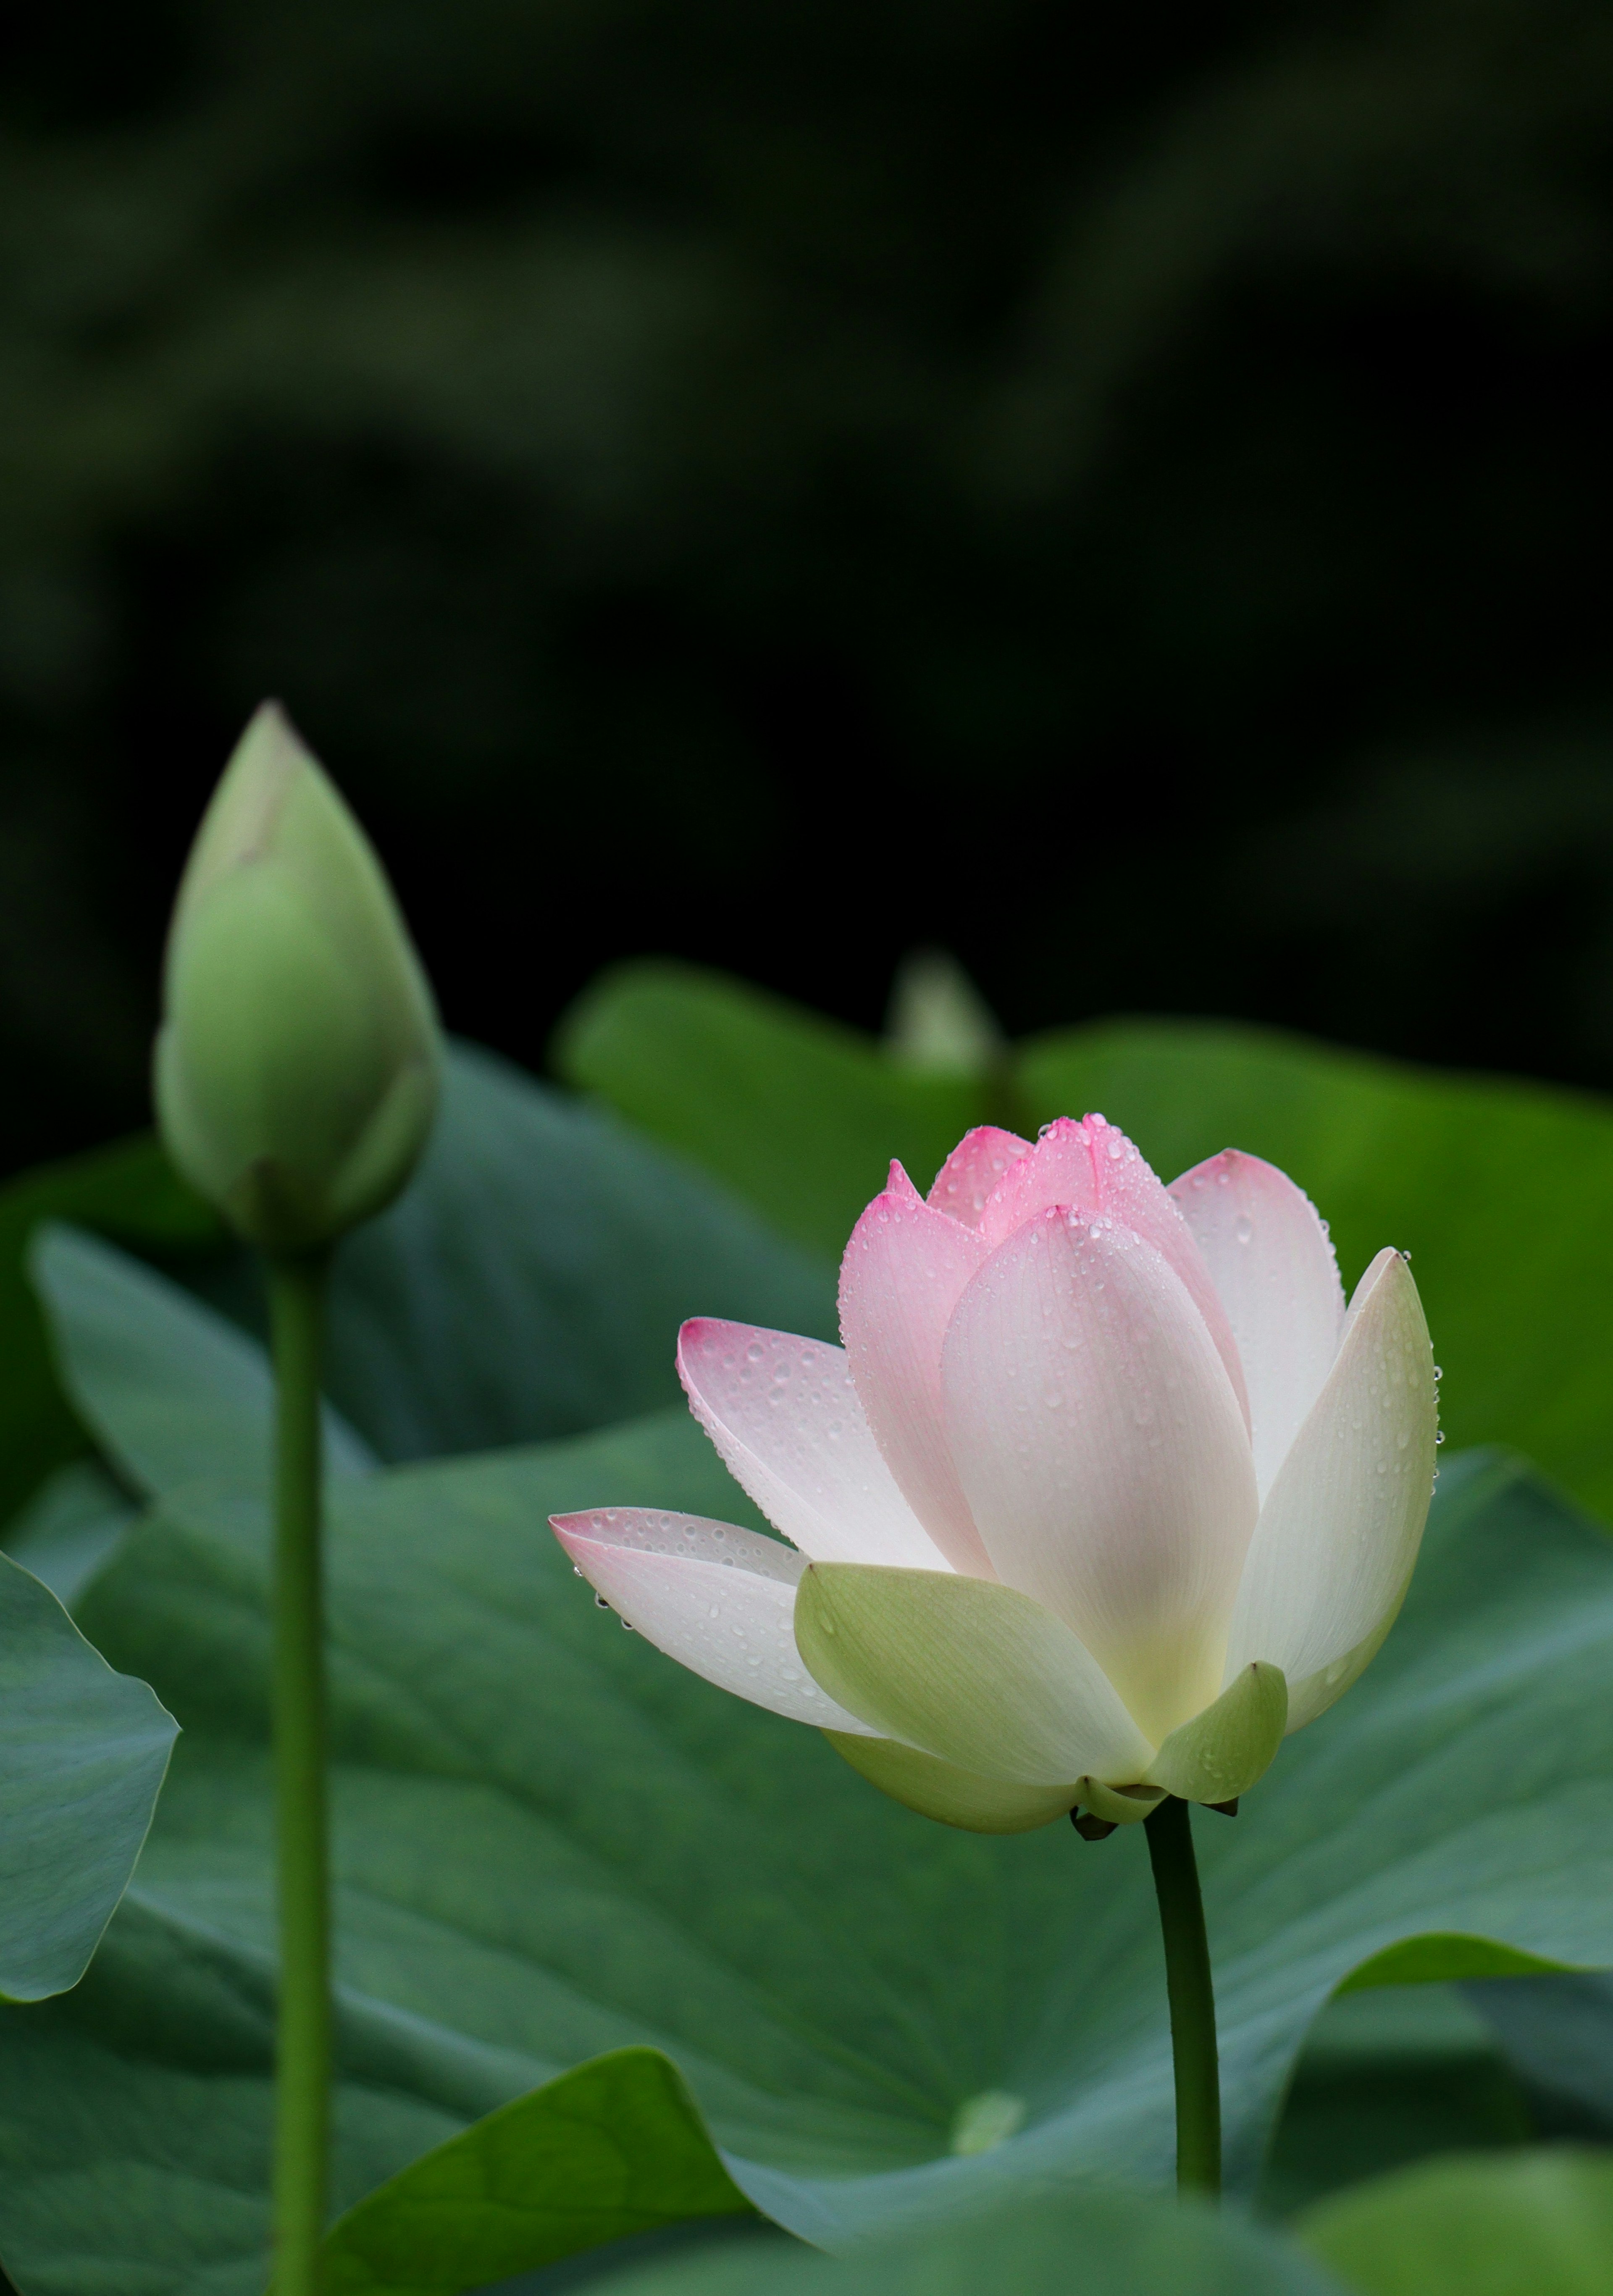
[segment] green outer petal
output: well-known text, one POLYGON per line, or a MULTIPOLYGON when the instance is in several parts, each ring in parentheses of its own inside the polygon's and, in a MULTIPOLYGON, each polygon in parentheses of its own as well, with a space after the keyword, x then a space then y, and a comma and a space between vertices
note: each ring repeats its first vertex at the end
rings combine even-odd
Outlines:
POLYGON ((963 1830, 989 1834, 1011 1834, 1034 1830, 1064 1816, 1084 1793, 1074 1785, 1037 1786, 988 1778, 891 1740, 826 1731, 821 1734, 848 1764, 887 1796, 920 1815, 963 1830))
POLYGON ((1210 1804, 1232 1800, 1249 1789, 1271 1765, 1284 1734, 1288 1711, 1288 1687, 1280 1669, 1258 1660, 1245 1668, 1216 1701, 1167 1736, 1146 1774, 1147 1780, 1185 1800, 1210 1804))
POLYGON ((1055 1786, 1087 1772, 1129 1783, 1143 1775, 1153 1751, 1097 1663, 1072 1631, 1031 1598, 996 1583, 947 1573, 843 1563, 817 1563, 806 1570, 794 1612, 798 1649, 813 1678, 847 1710, 882 1732, 984 1776, 1055 1786))

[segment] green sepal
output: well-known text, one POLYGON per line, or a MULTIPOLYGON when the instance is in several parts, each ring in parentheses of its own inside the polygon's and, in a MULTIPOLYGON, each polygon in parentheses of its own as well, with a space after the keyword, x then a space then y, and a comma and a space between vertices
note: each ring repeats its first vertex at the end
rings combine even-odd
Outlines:
POLYGON ((1083 1810, 1110 1824, 1119 1825, 1135 1824, 1146 1819, 1164 1798, 1165 1789, 1124 1790, 1112 1787, 1095 1778, 1086 1775, 1077 1782, 1076 1799, 1083 1810))
POLYGON ((1082 1794, 1074 1785, 1037 1786, 987 1778, 891 1740, 826 1730, 822 1734, 848 1764, 887 1796, 920 1815, 962 1830, 988 1834, 1013 1834, 1037 1829, 1066 1815, 1082 1794))
POLYGON ((1144 1781, 1183 1800, 1213 1804, 1234 1800, 1255 1783, 1271 1763, 1284 1735, 1288 1713, 1288 1691, 1283 1671, 1270 1663, 1256 1661, 1242 1669, 1233 1683, 1208 1707, 1167 1736, 1148 1767, 1144 1781))

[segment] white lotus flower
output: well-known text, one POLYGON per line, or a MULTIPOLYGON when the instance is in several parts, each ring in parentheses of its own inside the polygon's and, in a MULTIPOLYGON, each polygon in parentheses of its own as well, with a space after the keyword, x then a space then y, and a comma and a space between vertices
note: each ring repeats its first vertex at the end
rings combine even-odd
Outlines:
POLYGON ((1281 1741, 1341 1696, 1377 1652, 1404 1597, 1429 1504, 1436 1423, 1436 1378, 1421 1305, 1403 1258, 1381 1250, 1346 1307, 1327 1232, 1304 1193, 1270 1163, 1229 1150, 1164 1187, 1131 1143, 1100 1117, 1056 1122, 1033 1144, 990 1126, 969 1133, 922 1199, 900 1167, 857 1225, 842 1265, 842 1349, 770 1331, 698 1319, 681 1332, 678 1365, 693 1407, 732 1474, 789 1546, 729 1524, 630 1507, 555 1518, 555 1529, 584 1577, 646 1638, 706 1679, 782 1715, 824 1728, 841 1754, 880 1788, 925 1814, 979 1831, 1024 1831, 1080 1807, 1091 1823, 1140 1819, 1166 1794, 1223 1804, 1255 1782, 1281 1741))

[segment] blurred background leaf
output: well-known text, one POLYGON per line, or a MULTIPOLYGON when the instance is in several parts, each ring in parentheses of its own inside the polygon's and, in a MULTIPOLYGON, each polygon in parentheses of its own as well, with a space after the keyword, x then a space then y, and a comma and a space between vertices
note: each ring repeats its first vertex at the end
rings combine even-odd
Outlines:
POLYGON ((264 692, 282 693, 378 834, 456 1025, 533 1064, 559 1010, 608 961, 648 951, 716 964, 869 1027, 902 950, 930 941, 955 949, 1012 1034, 1117 1009, 1239 1014, 1422 1057, 1613 1083, 1613 690, 1606 649, 1613 312, 1613 25, 1596 0, 1230 0, 1133 16, 1036 0, 794 0, 758 14, 724 0, 398 0, 65 4, 7 18, 0 197, 0 1160, 68 1151, 140 1119, 160 936, 184 845, 235 731, 264 692))

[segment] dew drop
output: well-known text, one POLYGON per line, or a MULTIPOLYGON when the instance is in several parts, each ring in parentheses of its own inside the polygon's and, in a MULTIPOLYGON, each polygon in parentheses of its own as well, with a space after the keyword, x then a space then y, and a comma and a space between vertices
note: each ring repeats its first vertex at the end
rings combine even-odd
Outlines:
POLYGON ((1251 1242, 1253 1234, 1253 1224, 1247 1215, 1239 1215, 1235 1225, 1235 1233, 1237 1240, 1240 1244, 1247 1245, 1251 1242))

